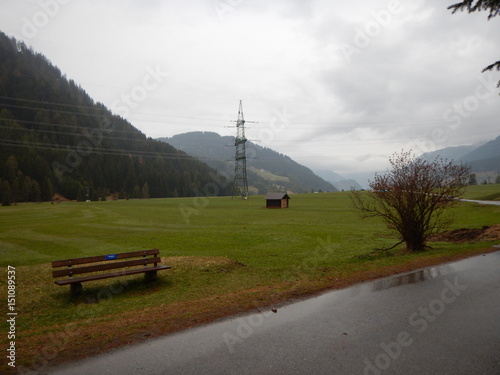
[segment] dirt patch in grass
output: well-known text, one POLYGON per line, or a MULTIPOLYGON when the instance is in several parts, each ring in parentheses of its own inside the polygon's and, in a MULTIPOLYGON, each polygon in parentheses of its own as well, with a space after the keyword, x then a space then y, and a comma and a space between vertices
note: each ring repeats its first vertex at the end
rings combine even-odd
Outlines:
POLYGON ((209 256, 180 256, 176 257, 166 257, 162 258, 162 262, 176 268, 191 269, 196 269, 211 268, 230 269, 240 267, 244 267, 245 265, 225 257, 209 256))
POLYGON ((500 240, 500 226, 499 224, 491 226, 485 226, 481 228, 464 228, 442 232, 442 233, 435 235, 430 238, 430 241, 441 242, 464 243, 486 241, 493 241, 500 240))

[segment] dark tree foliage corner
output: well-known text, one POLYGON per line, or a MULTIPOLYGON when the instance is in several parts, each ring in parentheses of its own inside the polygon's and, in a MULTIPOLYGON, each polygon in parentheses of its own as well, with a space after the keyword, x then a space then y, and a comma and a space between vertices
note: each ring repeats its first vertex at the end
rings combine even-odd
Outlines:
MULTIPOLYGON (((500 0, 466 0, 459 3, 454 4, 448 7, 454 13, 458 11, 467 11, 470 13, 478 11, 489 11, 488 20, 499 15, 500 15, 500 0)), ((500 71, 500 60, 489 65, 482 70, 482 72, 494 70, 500 71)), ((500 80, 497 85, 497 87, 500 87, 500 80)))
POLYGON ((448 9, 451 9, 454 13, 458 11, 462 11, 467 10, 469 13, 479 11, 489 11, 490 13, 488 17, 489 19, 494 17, 500 14, 500 0, 466 0, 461 2, 454 4, 448 7, 448 9))
POLYGON ((389 229, 397 233, 401 242, 406 244, 407 251, 412 252, 425 250, 428 238, 433 234, 443 229, 451 220, 449 216, 445 215, 447 209, 457 203, 457 198, 463 194, 470 177, 470 168, 463 165, 458 165, 443 159, 436 159, 432 162, 417 158, 410 152, 395 153, 389 160, 391 168, 387 173, 382 175, 376 174, 373 181, 369 182, 370 192, 353 191, 351 196, 354 206, 361 211, 364 217, 381 217, 389 229))

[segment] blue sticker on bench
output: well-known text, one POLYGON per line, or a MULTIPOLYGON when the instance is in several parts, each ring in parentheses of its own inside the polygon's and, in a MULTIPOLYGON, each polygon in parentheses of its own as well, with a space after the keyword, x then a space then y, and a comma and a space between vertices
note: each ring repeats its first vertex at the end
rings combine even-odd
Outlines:
POLYGON ((117 254, 114 254, 110 255, 106 255, 106 260, 113 260, 117 259, 117 254))

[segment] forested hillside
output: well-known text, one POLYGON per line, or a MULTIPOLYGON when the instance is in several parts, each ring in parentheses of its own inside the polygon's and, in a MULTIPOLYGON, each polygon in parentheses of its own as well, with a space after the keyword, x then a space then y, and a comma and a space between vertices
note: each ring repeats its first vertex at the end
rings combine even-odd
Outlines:
MULTIPOLYGON (((248 184, 252 193, 263 194, 275 190, 288 191, 298 193, 317 191, 336 191, 335 187, 315 174, 312 170, 296 162, 289 157, 267 148, 248 141, 246 146, 248 184)), ((189 154, 198 158, 218 170, 232 173, 234 162, 234 137, 228 136, 223 137, 213 132, 192 132, 177 135, 173 137, 159 139, 189 154)))
MULTIPOLYGON (((88 191, 90 199, 97 199, 112 193, 126 197, 162 197, 191 196, 212 180, 210 173, 214 171, 203 163, 165 143, 148 138, 124 119, 114 115, 102 104, 94 102, 85 91, 73 81, 68 79, 46 58, 0 32, 0 199, 4 205, 24 201, 48 201, 57 193, 69 199, 85 200, 88 191)), ((221 189, 219 194, 230 194, 229 190, 221 189)))

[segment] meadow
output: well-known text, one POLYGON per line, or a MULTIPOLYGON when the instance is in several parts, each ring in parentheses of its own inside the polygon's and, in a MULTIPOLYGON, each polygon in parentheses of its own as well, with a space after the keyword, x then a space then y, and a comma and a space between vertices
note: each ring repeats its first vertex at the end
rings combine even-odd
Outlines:
MULTIPOLYGON (((377 248, 387 248, 398 242, 379 219, 362 219, 352 206, 348 192, 291 195, 290 209, 266 209, 263 196, 252 196, 247 200, 233 200, 227 197, 209 197, 115 201, 79 203, 75 202, 28 204, 0 208, 0 304, 2 311, 7 310, 7 266, 16 267, 16 308, 19 313, 16 325, 17 365, 34 370, 58 363, 96 354, 114 347, 187 328, 251 309, 270 308, 295 298, 301 298, 329 289, 491 250, 492 242, 456 244, 442 242, 432 243, 432 249, 420 254, 407 254, 397 248, 389 252, 373 252, 377 248), (70 299, 69 288, 55 285, 51 276, 50 262, 54 260, 131 251, 152 248, 160 249, 164 264, 171 265, 173 269, 160 272, 157 282, 145 284, 141 275, 84 283, 84 293, 76 299, 70 299)), ((476 228, 500 223, 500 207, 464 203, 451 210, 456 220, 449 229, 476 228)), ((471 186, 465 196, 469 199, 499 199, 500 185, 471 186)), ((0 341, 3 350, 8 341, 6 335, 1 335, 0 341)))

